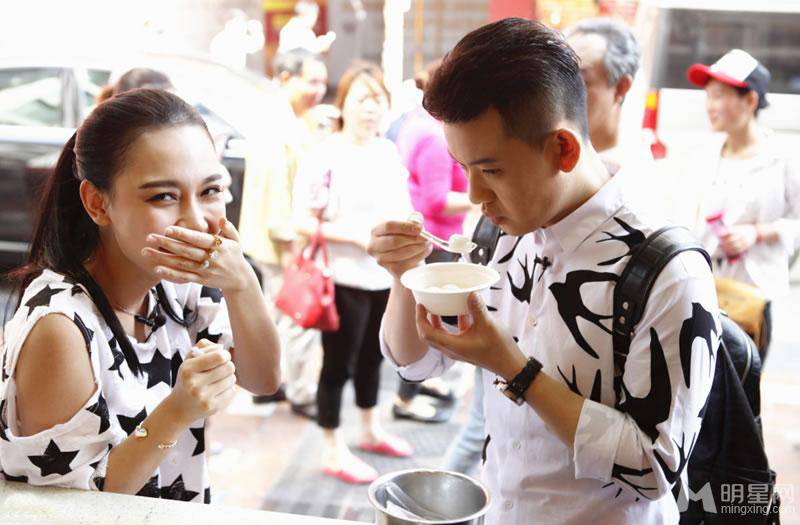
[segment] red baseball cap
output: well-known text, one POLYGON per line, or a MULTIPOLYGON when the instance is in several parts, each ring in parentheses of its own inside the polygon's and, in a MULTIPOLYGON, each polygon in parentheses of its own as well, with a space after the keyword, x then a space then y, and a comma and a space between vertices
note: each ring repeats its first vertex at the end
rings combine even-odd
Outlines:
POLYGON ((687 75, 689 82, 699 87, 704 87, 712 78, 734 87, 745 88, 755 91, 759 97, 759 108, 767 107, 766 94, 770 80, 770 74, 767 69, 748 53, 740 49, 732 49, 712 65, 694 64, 688 68, 687 75))

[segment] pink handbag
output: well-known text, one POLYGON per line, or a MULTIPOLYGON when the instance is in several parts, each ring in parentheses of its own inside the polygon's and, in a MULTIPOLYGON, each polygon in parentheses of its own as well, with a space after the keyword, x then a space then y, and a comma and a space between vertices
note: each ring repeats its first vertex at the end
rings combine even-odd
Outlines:
POLYGON ((330 269, 325 240, 322 234, 320 221, 320 226, 305 248, 297 257, 293 264, 284 270, 283 283, 276 301, 276 306, 295 321, 295 323, 304 328, 313 328, 325 331, 337 331, 339 327, 339 317, 335 302, 335 293, 332 273, 330 269), (321 252, 321 260, 317 260, 317 252, 321 252))
MULTIPOLYGON (((324 207, 320 212, 317 231, 309 240, 308 244, 297 257, 291 266, 287 267, 283 275, 283 282, 276 301, 276 307, 293 319, 295 323, 304 328, 312 328, 324 331, 335 331, 339 329, 340 321, 335 302, 335 291, 332 273, 330 268, 326 244, 322 231, 324 207), (317 254, 321 254, 319 261, 317 254)), ((325 174, 324 187, 330 188, 330 171, 325 174)))

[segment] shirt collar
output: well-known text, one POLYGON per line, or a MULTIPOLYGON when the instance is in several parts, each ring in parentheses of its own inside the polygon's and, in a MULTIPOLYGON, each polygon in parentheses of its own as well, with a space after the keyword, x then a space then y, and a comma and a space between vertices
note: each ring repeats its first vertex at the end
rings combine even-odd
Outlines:
POLYGON ((576 250, 580 244, 594 232, 623 206, 624 200, 622 192, 616 179, 619 177, 619 173, 612 177, 588 200, 567 216, 555 224, 543 229, 547 244, 554 244, 562 251, 567 254, 576 250))

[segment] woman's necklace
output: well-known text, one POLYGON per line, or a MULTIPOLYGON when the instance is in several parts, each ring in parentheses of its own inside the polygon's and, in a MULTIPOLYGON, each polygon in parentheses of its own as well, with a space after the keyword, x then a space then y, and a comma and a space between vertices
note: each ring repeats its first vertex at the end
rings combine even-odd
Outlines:
POLYGON ((121 312, 127 314, 132 317, 136 320, 138 321, 138 317, 144 317, 140 315, 125 309, 113 303, 112 304, 113 308, 114 307, 115 311, 121 312))
POLYGON ((143 324, 150 326, 153 326, 153 321, 146 316, 132 312, 131 311, 121 307, 117 304, 113 302, 109 301, 114 309, 116 311, 121 312, 133 317, 134 321, 143 324))

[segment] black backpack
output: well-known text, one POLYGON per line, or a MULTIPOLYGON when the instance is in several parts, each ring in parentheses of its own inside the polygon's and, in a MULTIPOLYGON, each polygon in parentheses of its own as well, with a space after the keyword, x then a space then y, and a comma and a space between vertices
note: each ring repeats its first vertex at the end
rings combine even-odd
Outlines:
MULTIPOLYGON (((680 476, 675 483, 673 493, 681 510, 681 524, 779 524, 779 498, 775 490, 775 472, 770 469, 763 444, 760 419, 760 377, 761 363, 755 343, 741 328, 726 316, 721 315, 722 334, 718 348, 712 388, 702 413, 703 420, 700 432, 688 462, 688 487, 682 487, 680 476)), ((621 378, 635 326, 641 318, 652 286, 667 263, 680 253, 693 250, 701 253, 710 264, 710 257, 687 229, 676 227, 667 227, 654 232, 635 249, 615 286, 613 302, 613 338, 615 369, 615 391, 620 399, 621 378)), ((478 246, 471 256, 472 262, 485 265, 490 261, 500 235, 499 229, 482 216, 475 230, 473 240, 478 246)))

